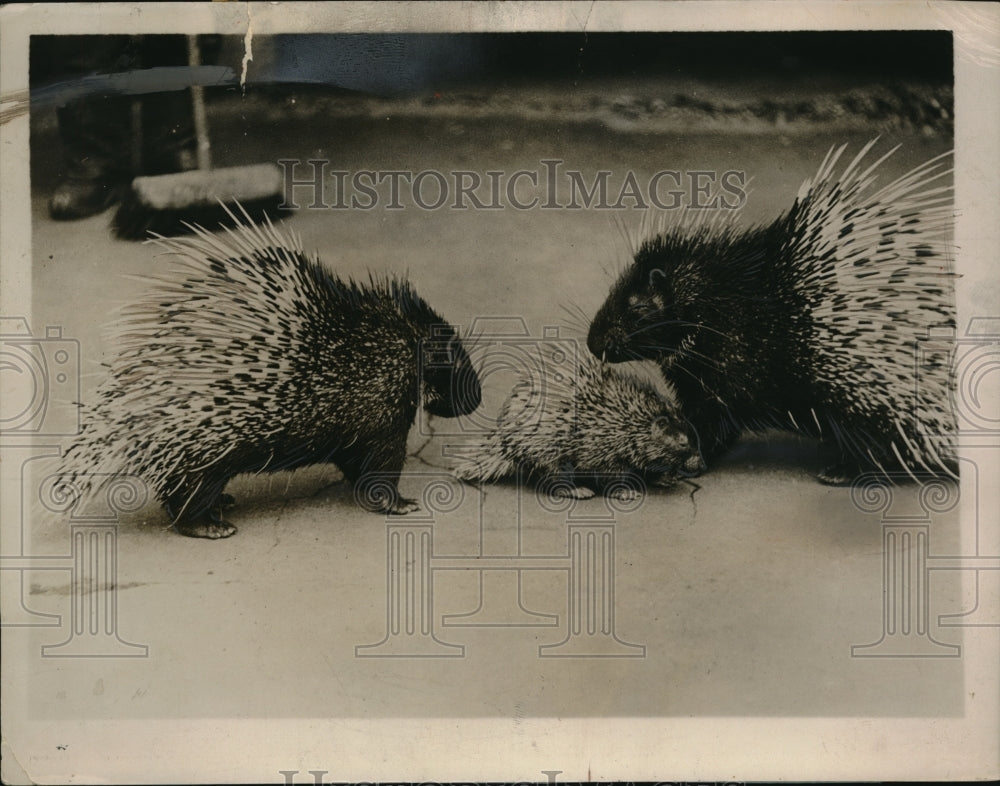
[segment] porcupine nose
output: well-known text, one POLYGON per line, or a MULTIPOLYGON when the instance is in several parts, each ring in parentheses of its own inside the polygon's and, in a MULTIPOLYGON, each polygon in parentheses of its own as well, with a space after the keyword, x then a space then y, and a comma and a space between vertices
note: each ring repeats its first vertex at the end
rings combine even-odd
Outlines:
POLYGON ((695 452, 684 461, 678 473, 682 477, 695 477, 703 473, 707 467, 699 451, 695 452))
POLYGON ((681 437, 681 443, 683 450, 687 454, 676 471, 678 476, 683 478, 699 476, 707 469, 707 465, 703 458, 700 446, 700 437, 692 427, 689 432, 681 437))
POLYGON ((603 339, 593 326, 588 333, 587 342, 587 346, 590 352, 596 357, 601 358, 605 348, 603 339))
POLYGON ((596 357, 605 362, 613 363, 620 362, 626 359, 624 355, 624 340, 611 330, 601 329, 595 324, 588 333, 587 344, 589 351, 596 357))

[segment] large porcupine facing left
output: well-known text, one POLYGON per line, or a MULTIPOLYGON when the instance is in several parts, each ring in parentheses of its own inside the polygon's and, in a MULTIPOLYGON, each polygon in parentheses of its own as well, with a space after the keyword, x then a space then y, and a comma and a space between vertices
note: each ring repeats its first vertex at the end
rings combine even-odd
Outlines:
POLYGON ((171 255, 170 270, 142 300, 124 309, 118 337, 119 351, 92 407, 85 411, 82 433, 67 449, 61 474, 84 494, 93 489, 88 476, 138 475, 164 505, 176 529, 184 535, 213 538, 232 536, 236 529, 222 518, 221 509, 232 500, 222 490, 236 474, 270 472, 330 461, 341 469, 364 506, 380 511, 403 514, 417 506, 398 495, 397 484, 406 454, 406 441, 420 402, 430 414, 447 417, 470 413, 480 404, 480 381, 455 331, 402 280, 372 278, 368 284, 341 280, 304 252, 298 238, 267 223, 255 226, 245 215, 221 236, 195 226, 191 237, 155 239, 171 255))
POLYGON ((839 462, 819 475, 825 483, 847 483, 861 471, 943 476, 955 474, 952 359, 940 342, 922 358, 918 343, 936 328, 954 329, 955 313, 949 234, 953 215, 950 170, 941 155, 877 189, 873 187, 883 162, 893 151, 871 163, 862 161, 875 143, 873 139, 838 176, 834 169, 845 147, 830 151, 814 178, 803 185, 789 211, 768 225, 744 230, 727 221, 675 227, 646 239, 591 323, 587 344, 594 354, 612 362, 648 357, 655 360, 680 397, 682 411, 697 430, 706 459, 719 455, 745 430, 789 429, 828 441, 839 450, 839 462))

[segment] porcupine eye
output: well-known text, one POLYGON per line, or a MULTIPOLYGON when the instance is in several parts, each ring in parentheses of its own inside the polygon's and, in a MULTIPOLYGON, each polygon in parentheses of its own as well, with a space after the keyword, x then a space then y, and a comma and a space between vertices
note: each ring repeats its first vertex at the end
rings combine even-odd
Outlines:
POLYGON ((662 356, 664 347, 679 342, 679 337, 663 334, 677 324, 671 294, 673 288, 670 271, 659 257, 651 263, 647 257, 659 247, 652 245, 639 251, 633 265, 627 270, 613 287, 607 299, 592 321, 587 341, 588 347, 594 355, 612 363, 645 358, 656 359, 662 356))
POLYGON ((682 453, 690 448, 689 440, 683 429, 671 418, 665 415, 661 415, 652 422, 651 429, 654 440, 662 447, 668 448, 673 452, 682 453))
POLYGON ((662 297, 655 294, 650 295, 634 296, 629 298, 629 309, 632 314, 634 319, 637 324, 653 322, 662 316, 664 311, 664 301, 662 297))
POLYGON ((644 245, 636 255, 636 262, 629 278, 627 306, 633 322, 632 349, 638 357, 663 361, 679 350, 692 331, 691 323, 685 316, 690 301, 685 292, 690 288, 688 271, 679 252, 669 247, 677 240, 667 236, 659 236, 644 245))
POLYGON ((629 323, 630 327, 628 344, 634 357, 641 358, 657 359, 677 346, 682 338, 678 320, 673 307, 661 294, 654 292, 631 296, 628 303, 629 323))
POLYGON ((658 446, 658 455, 661 460, 666 460, 671 468, 682 463, 692 451, 692 445, 684 427, 674 418, 664 414, 654 420, 651 426, 653 444, 658 446))

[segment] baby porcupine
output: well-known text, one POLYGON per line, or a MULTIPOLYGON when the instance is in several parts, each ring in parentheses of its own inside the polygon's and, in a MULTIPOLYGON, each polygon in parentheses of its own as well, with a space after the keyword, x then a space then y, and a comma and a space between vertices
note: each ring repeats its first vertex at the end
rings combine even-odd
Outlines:
POLYGON ((918 342, 933 328, 953 328, 955 320, 949 237, 953 213, 945 153, 876 190, 873 186, 881 164, 895 149, 872 163, 862 161, 877 140, 871 140, 838 177, 833 170, 845 147, 830 151, 815 177, 803 184, 790 210, 769 225, 740 231, 729 221, 675 228, 646 239, 592 321, 587 342, 593 354, 612 362, 641 358, 657 359, 665 378, 675 386, 684 412, 697 430, 706 459, 717 456, 745 430, 787 429, 818 437, 839 449, 840 462, 819 474, 822 482, 844 484, 864 470, 942 476, 956 473, 950 358, 939 346, 916 363, 918 342))
POLYGON ((669 487, 678 478, 696 474, 704 468, 696 442, 687 423, 679 416, 676 402, 658 394, 651 384, 604 364, 583 352, 573 373, 561 375, 548 370, 538 379, 524 378, 516 383, 502 408, 495 427, 454 472, 460 480, 486 482, 512 477, 519 469, 558 496, 593 497, 592 486, 611 496, 633 497, 638 492, 639 480, 669 487))
POLYGON ((216 236, 197 226, 192 237, 154 240, 171 255, 170 268, 143 300, 124 308, 117 355, 92 407, 86 409, 81 434, 67 449, 61 474, 83 494, 93 490, 90 476, 136 475, 144 480, 162 503, 180 534, 219 539, 233 534, 236 528, 222 519, 221 508, 232 500, 222 492, 228 480, 239 473, 271 472, 331 461, 341 469, 363 507, 400 514, 417 507, 398 495, 397 484, 419 399, 430 414, 448 417, 469 413, 480 404, 480 382, 456 332, 402 280, 371 278, 368 284, 341 280, 303 252, 299 238, 270 224, 254 225, 244 211, 245 222, 230 213, 236 227, 216 236))

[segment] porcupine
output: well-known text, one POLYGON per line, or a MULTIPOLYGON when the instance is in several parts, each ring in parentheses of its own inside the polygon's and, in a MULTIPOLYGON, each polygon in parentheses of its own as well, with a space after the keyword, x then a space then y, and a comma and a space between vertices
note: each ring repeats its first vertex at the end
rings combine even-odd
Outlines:
POLYGON ((455 476, 466 481, 490 482, 513 476, 519 470, 556 495, 583 498, 594 496, 593 487, 612 496, 635 497, 645 482, 669 487, 677 479, 697 474, 703 467, 697 443, 684 420, 679 415, 676 402, 659 394, 651 384, 602 363, 586 353, 580 354, 575 372, 562 377, 547 370, 540 379, 523 378, 517 382, 503 405, 496 426, 455 470, 455 476))
POLYGON ((306 256, 298 237, 267 222, 256 226, 244 211, 242 221, 227 209, 235 227, 217 236, 195 225, 191 237, 154 239, 172 257, 170 269, 141 301, 124 307, 118 338, 120 349, 76 440, 68 447, 61 474, 85 494, 93 489, 86 476, 127 474, 142 477, 164 506, 177 531, 193 537, 221 538, 237 531, 220 512, 233 500, 222 489, 236 474, 269 472, 328 462, 338 465, 364 507, 400 515, 417 507, 398 495, 398 480, 406 453, 407 435, 415 419, 420 397, 427 413, 447 417, 470 413, 480 404, 480 382, 456 332, 403 279, 370 277, 367 283, 340 279, 322 266, 317 256, 306 256))
POLYGON ((872 187, 881 166, 896 148, 872 163, 861 163, 878 139, 869 142, 838 177, 834 169, 846 146, 830 150, 815 176, 804 183, 789 211, 770 224, 741 231, 730 220, 665 230, 644 241, 591 322, 587 345, 595 355, 611 362, 649 357, 659 362, 664 378, 676 387, 683 411, 699 434, 703 454, 711 462, 745 432, 775 428, 805 433, 835 446, 838 462, 819 473, 821 482, 842 485, 866 470, 886 477, 901 471, 913 476, 955 476, 953 378, 946 350, 928 352, 916 373, 917 342, 933 328, 954 328, 954 292, 949 240, 953 212, 947 153, 929 160, 879 189, 872 187))

